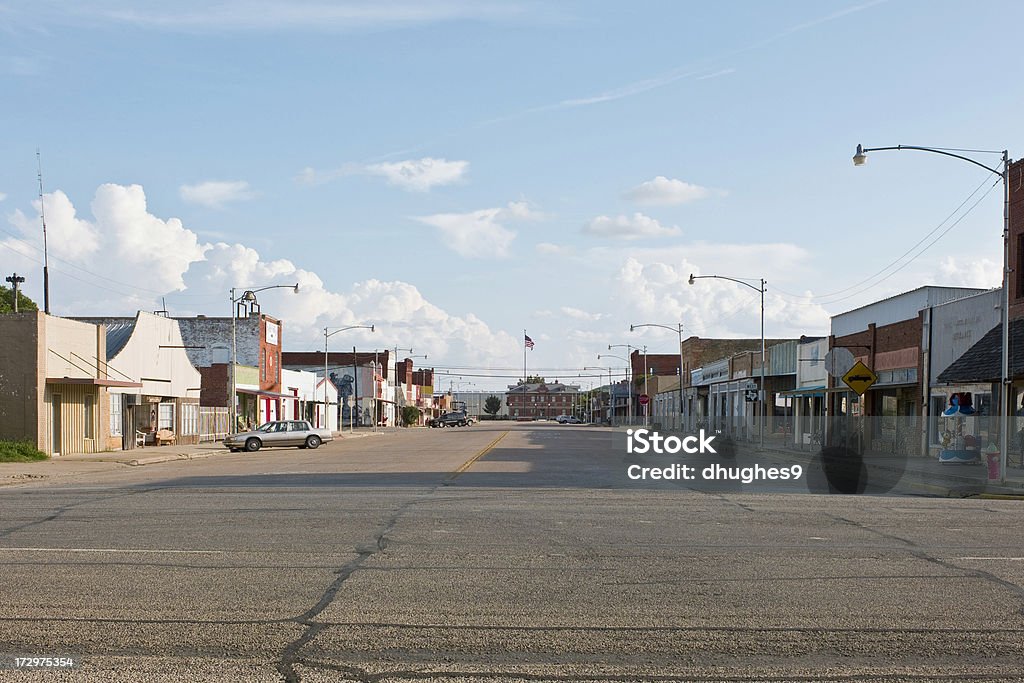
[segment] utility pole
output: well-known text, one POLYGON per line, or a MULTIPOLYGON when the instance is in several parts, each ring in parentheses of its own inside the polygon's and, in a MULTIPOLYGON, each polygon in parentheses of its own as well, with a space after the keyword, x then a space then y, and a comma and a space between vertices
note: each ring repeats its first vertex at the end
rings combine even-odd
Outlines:
POLYGON ((13 273, 12 276, 7 276, 6 281, 12 284, 13 296, 13 312, 18 314, 18 306, 19 288, 20 284, 25 282, 25 278, 22 276, 18 276, 17 273, 13 273))
POLYGON ((50 315, 49 279, 48 272, 48 259, 47 232, 45 220, 44 198, 43 191, 43 179, 41 167, 41 157, 39 149, 37 147, 37 159, 41 223, 43 238, 43 247, 44 261, 43 265, 44 287, 44 312, 50 315))

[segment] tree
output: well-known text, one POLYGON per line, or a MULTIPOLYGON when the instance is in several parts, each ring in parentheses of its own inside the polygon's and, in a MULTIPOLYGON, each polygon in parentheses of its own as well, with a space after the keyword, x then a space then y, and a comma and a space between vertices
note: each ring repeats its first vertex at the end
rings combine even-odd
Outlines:
MULTIPOLYGON (((546 383, 546 379, 540 376, 535 375, 531 376, 527 376, 526 383, 531 384, 542 384, 546 383)), ((523 380, 518 380, 516 385, 520 386, 523 385, 523 380)))
POLYGON ((492 416, 493 419, 502 408, 502 400, 497 396, 491 395, 485 400, 484 407, 484 412, 492 416))
MULTIPOLYGON (((0 286, 0 314, 9 313, 13 313, 13 294, 11 288, 4 286, 0 286)), ((26 296, 19 290, 18 297, 18 308, 19 312, 30 311, 37 311, 38 307, 36 303, 26 296)))
POLYGON ((415 406, 405 406, 401 408, 401 415, 403 426, 408 426, 417 424, 421 413, 419 409, 415 406))

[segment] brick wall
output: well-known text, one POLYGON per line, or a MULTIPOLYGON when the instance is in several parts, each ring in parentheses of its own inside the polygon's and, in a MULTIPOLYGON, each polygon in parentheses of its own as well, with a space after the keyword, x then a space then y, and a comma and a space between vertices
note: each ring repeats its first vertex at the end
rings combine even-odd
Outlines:
POLYGON ((1024 160, 1020 160, 1010 165, 1009 175, 1010 213, 1009 242, 1010 246, 1009 261, 1011 272, 1009 276, 1010 288, 1010 318, 1017 318, 1024 317, 1024 160))
POLYGON ((215 364, 210 366, 198 368, 201 378, 200 405, 212 407, 228 407, 229 381, 228 364, 215 364))

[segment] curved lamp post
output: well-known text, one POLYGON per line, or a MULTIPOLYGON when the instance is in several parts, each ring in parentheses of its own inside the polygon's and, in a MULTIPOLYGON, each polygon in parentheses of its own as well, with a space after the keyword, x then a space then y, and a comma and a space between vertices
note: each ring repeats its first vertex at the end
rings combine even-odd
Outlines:
POLYGON ((680 322, 674 327, 668 325, 648 323, 642 324, 630 324, 630 331, 634 331, 639 328, 644 327, 657 327, 677 332, 679 340, 679 344, 678 348, 679 354, 679 399, 680 429, 682 429, 682 418, 684 411, 683 370, 683 359, 682 342, 683 324, 680 322))
POLYGON ((236 297, 236 290, 243 289, 239 287, 230 287, 231 317, 232 346, 231 369, 231 394, 229 398, 231 423, 229 427, 229 433, 234 433, 237 428, 237 396, 236 373, 237 358, 236 325, 238 304, 243 303, 251 309, 259 310, 256 293, 272 289, 283 288, 292 289, 296 295, 299 291, 299 283, 292 285, 270 285, 252 289, 245 289, 241 295, 236 297))
MULTIPOLYGON (((585 366, 582 370, 602 370, 608 372, 609 384, 609 421, 611 421, 611 408, 612 386, 612 367, 592 366, 585 366)), ((599 408, 600 406, 600 400, 599 402, 599 408)), ((598 358, 600 358, 599 354, 598 358)))
MULTIPOLYGON (((325 371, 324 378, 324 411, 325 421, 327 421, 329 412, 327 382, 329 381, 328 368, 328 339, 335 334, 349 330, 356 329, 368 329, 372 332, 375 332, 375 325, 355 325, 339 327, 324 327, 324 334, 325 339, 324 364, 325 371)), ((357 360, 354 354, 354 373, 357 377, 357 360)), ((350 410, 350 431, 354 431, 351 418, 351 407, 350 410)), ((339 418, 339 431, 342 427, 339 418)), ((358 400, 357 396, 353 396, 354 400, 358 400)))
POLYGON ((1003 235, 1003 272, 1002 280, 1003 298, 1001 315, 1002 337, 1001 360, 1000 404, 1001 415, 999 440, 1000 458, 1000 482, 1005 483, 1007 467, 1008 447, 1009 395, 1012 388, 1009 369, 1009 181, 1008 169, 1011 162, 1006 149, 1001 152, 993 150, 973 150, 977 153, 990 154, 1001 154, 1001 171, 969 157, 954 153, 959 150, 918 146, 902 145, 883 147, 865 148, 858 143, 853 160, 855 166, 862 166, 867 162, 867 152, 895 150, 913 150, 934 153, 962 160, 984 169, 1002 178, 1004 188, 1003 235))
MULTIPOLYGON (((632 405, 631 398, 631 363, 629 358, 611 354, 598 354, 597 359, 608 358, 614 358, 622 360, 626 363, 626 377, 627 399, 627 417, 631 418, 631 409, 632 405)), ((612 388, 610 385, 610 397, 611 413, 610 417, 613 424, 614 410, 614 405, 612 401, 613 396, 612 392, 612 388)))
POLYGON ((764 446, 764 423, 766 419, 766 405, 767 393, 765 383, 765 360, 766 356, 764 326, 764 298, 766 281, 763 277, 758 279, 759 287, 754 285, 742 279, 716 275, 695 276, 691 274, 688 281, 691 286, 698 279, 721 279, 740 284, 760 293, 761 297, 761 315, 760 319, 761 333, 760 389, 759 396, 760 400, 759 441, 759 448, 763 450, 764 446))
POLYGON ((628 416, 631 424, 634 416, 632 412, 633 375, 632 370, 632 363, 631 354, 633 350, 639 350, 639 347, 635 347, 630 344, 608 344, 608 351, 617 348, 625 348, 627 355, 625 359, 627 366, 627 406, 628 416))

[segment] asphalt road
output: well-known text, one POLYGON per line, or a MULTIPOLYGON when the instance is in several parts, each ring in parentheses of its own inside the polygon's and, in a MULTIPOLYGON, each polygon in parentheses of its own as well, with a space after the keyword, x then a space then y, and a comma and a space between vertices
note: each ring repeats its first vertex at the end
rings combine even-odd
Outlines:
POLYGON ((484 424, 462 429, 420 430, 329 444, 316 451, 272 450, 133 468, 111 468, 57 481, 0 487, 0 655, 76 657, 76 670, 21 672, 13 680, 180 681, 200 680, 249 681, 987 681, 1024 680, 1024 507, 1017 501, 936 499, 920 497, 811 495, 772 485, 696 487, 675 481, 625 485, 623 456, 607 429, 547 424, 492 426, 484 424))

